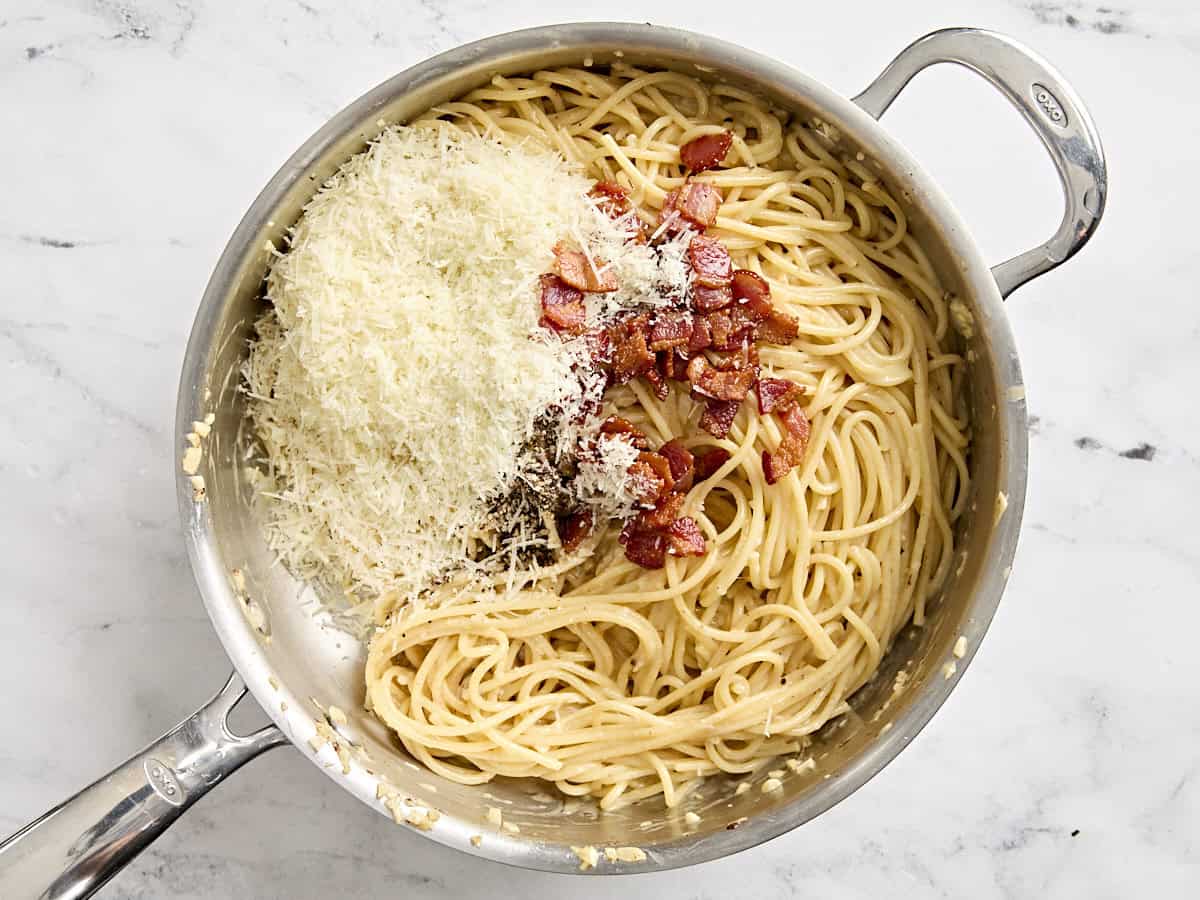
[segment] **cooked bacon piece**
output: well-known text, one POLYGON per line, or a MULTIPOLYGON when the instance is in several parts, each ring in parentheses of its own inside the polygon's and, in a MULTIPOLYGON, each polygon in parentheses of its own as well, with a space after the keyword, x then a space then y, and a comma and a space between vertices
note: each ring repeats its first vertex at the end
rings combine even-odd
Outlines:
POLYGON ((734 296, 729 287, 720 287, 714 288, 698 284, 693 287, 692 298, 692 305, 699 312, 704 313, 711 312, 725 307, 734 301, 734 296))
POLYGON ((674 486, 674 479, 669 461, 661 453, 652 451, 644 451, 639 454, 637 462, 642 462, 649 466, 663 485, 660 497, 671 491, 674 486))
POLYGON ((691 241, 688 247, 688 255, 694 274, 694 280, 697 285, 716 288, 728 286, 732 278, 732 266, 729 254, 723 244, 718 240, 702 235, 697 235, 691 241))
POLYGON ((643 508, 652 508, 664 496, 671 491, 674 483, 667 460, 658 453, 643 451, 628 469, 634 494, 639 506, 643 508))
POLYGON ((717 352, 712 355, 712 361, 715 367, 722 371, 734 371, 749 368, 754 370, 757 377, 759 369, 759 354, 757 346, 753 343, 747 341, 740 344, 735 351, 717 352))
POLYGON ((730 309, 718 310, 705 316, 711 331, 711 346, 716 349, 725 351, 738 349, 745 344, 753 341, 756 335, 754 322, 749 320, 740 308, 736 307, 730 309))
POLYGON ((804 393, 803 388, 793 382, 784 379, 768 378, 761 378, 756 385, 759 414, 768 414, 777 409, 782 412, 790 405, 798 401, 804 393))
POLYGON ((568 516, 560 520, 557 527, 562 548, 567 553, 575 552, 591 531, 593 526, 592 512, 586 510, 568 516))
POLYGON ((669 311, 657 314, 650 331, 648 348, 653 351, 660 351, 688 345, 692 330, 692 318, 685 313, 676 311, 669 311))
POLYGON ((780 311, 773 309, 767 318, 758 325, 757 330, 758 339, 765 343, 780 345, 790 344, 798 336, 798 320, 794 317, 780 311))
POLYGON ((713 337, 710 323, 704 318, 698 317, 693 320, 692 334, 687 346, 688 355, 694 354, 711 346, 713 341, 713 337))
POLYGON ((669 464, 672 477, 675 482, 673 490, 685 492, 692 486, 694 469, 694 456, 678 439, 673 439, 660 447, 659 454, 666 458, 669 464))
POLYGON ((742 269, 733 271, 731 283, 732 295, 739 305, 745 308, 757 322, 767 318, 773 310, 770 298, 770 287, 763 278, 752 271, 742 269))
POLYGON ((623 384, 652 368, 656 359, 647 344, 648 319, 643 315, 629 318, 612 326, 609 330, 609 336, 613 347, 611 361, 610 381, 614 384, 623 384))
POLYGON ((640 459, 633 462, 628 469, 632 491, 638 506, 642 508, 650 508, 654 506, 659 498, 664 492, 664 483, 655 470, 647 463, 640 459))
POLYGON ((674 378, 674 350, 659 351, 656 355, 656 369, 661 376, 665 379, 669 379, 674 378))
POLYGON ((606 365, 611 362, 612 352, 612 341, 607 329, 601 328, 595 328, 584 333, 581 338, 587 347, 592 361, 602 365, 606 365))
POLYGON ((598 181, 589 192, 589 196, 597 201, 597 207, 611 218, 618 219, 628 214, 632 208, 628 192, 623 186, 611 181, 598 181))
POLYGON ((695 477, 702 481, 710 477, 727 462, 731 454, 723 448, 715 447, 704 452, 695 454, 695 477))
POLYGON ((695 520, 690 517, 679 517, 667 527, 667 552, 674 556, 702 556, 706 551, 706 540, 695 520))
POLYGON ((650 385, 653 392, 657 399, 662 400, 666 400, 670 393, 670 387, 665 378, 656 368, 652 367, 642 375, 650 385))
POLYGON ((650 445, 649 440, 645 433, 624 418, 617 416, 609 416, 601 425, 599 431, 602 436, 610 436, 620 438, 640 450, 648 450, 650 445))
POLYGON ((714 224, 723 199, 719 190, 709 184, 689 182, 679 189, 675 202, 680 215, 689 222, 702 230, 714 224))
POLYGON ((722 162, 732 145, 733 135, 728 130, 717 133, 703 135, 688 142, 680 148, 680 155, 683 165, 692 172, 698 172, 717 167, 722 162))
POLYGON ((704 356, 697 356, 690 361, 687 370, 688 378, 694 390, 708 398, 727 401, 741 401, 747 396, 757 377, 757 372, 750 366, 738 369, 720 370, 712 366, 704 356))
POLYGON ((714 436, 722 439, 727 435, 740 406, 740 401, 734 400, 726 401, 711 399, 706 402, 704 411, 700 420, 700 427, 714 436))
POLYGON ((792 404, 781 414, 785 433, 778 449, 773 453, 763 450, 762 459, 764 475, 769 485, 778 481, 803 460, 811 431, 811 426, 807 417, 798 404, 792 404))
POLYGON ((659 569, 665 565, 665 559, 668 547, 668 537, 657 531, 633 531, 626 538, 624 542, 626 558, 638 565, 648 569, 659 569))
POLYGON ((663 204, 659 212, 657 221, 658 227, 666 237, 671 237, 687 229, 689 224, 683 217, 678 207, 679 190, 671 190, 666 193, 663 204))
POLYGON ((791 469, 791 465, 785 461, 782 457, 767 450, 762 450, 762 466, 765 479, 768 485, 773 485, 785 476, 791 469))
POLYGON ((633 531, 642 531, 661 530, 667 528, 678 516, 685 501, 684 495, 680 493, 670 493, 660 500, 653 509, 644 510, 637 515, 633 531))
POLYGON ((541 326, 569 334, 578 334, 584 331, 586 320, 586 311, 581 292, 553 273, 540 276, 542 314, 540 320, 541 326))
POLYGON ((811 424, 807 416, 798 404, 793 404, 783 411, 781 416, 785 430, 783 445, 787 445, 790 452, 794 454, 795 461, 799 462, 806 450, 811 433, 811 424))
POLYGON ((570 285, 582 291, 591 293, 615 291, 618 287, 615 273, 600 259, 588 260, 587 256, 580 251, 569 248, 564 242, 560 241, 552 248, 556 259, 556 269, 561 278, 570 285))

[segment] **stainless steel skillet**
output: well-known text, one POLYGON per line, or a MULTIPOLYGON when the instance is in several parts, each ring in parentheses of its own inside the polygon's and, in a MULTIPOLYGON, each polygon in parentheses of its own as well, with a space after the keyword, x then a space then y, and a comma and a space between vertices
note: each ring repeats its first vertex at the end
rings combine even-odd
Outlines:
POLYGON ((208 790, 260 752, 290 742, 363 802, 406 821, 432 839, 485 858, 548 871, 578 872, 573 846, 639 846, 648 856, 642 863, 600 862, 595 874, 668 869, 722 857, 774 837, 817 816, 860 787, 900 752, 940 707, 969 663, 998 605, 1015 551, 1026 486, 1026 414, 1019 362, 1001 300, 1017 287, 1065 261, 1089 239, 1104 209, 1107 173, 1099 140, 1079 97, 1043 59, 1009 38, 972 28, 937 31, 908 46, 866 90, 850 101, 784 64, 715 39, 647 24, 588 23, 545 27, 493 37, 443 53, 383 83, 339 113, 289 159, 251 206, 226 247, 203 297, 184 359, 176 420, 181 457, 196 423, 213 414, 211 433, 199 435, 204 498, 181 471, 177 490, 190 558, 208 613, 237 671, 219 693, 192 716, 118 768, 0 844, 0 897, 84 898, 101 886, 208 790), (839 153, 861 154, 902 203, 947 287, 972 310, 970 401, 973 419, 974 502, 960 529, 961 563, 924 628, 904 631, 876 679, 855 696, 854 710, 819 734, 816 771, 788 774, 782 793, 735 795, 721 779, 711 779, 683 810, 648 802, 602 816, 586 804, 566 803, 537 784, 514 782, 468 787, 444 781, 411 762, 361 706, 361 649, 320 611, 309 591, 273 564, 259 533, 246 478, 238 378, 250 326, 260 309, 267 240, 279 241, 317 185, 378 131, 380 122, 399 122, 502 74, 560 65, 607 65, 616 59, 744 85, 821 128, 839 153), (982 75, 1013 103, 1042 140, 1061 177, 1067 208, 1056 234, 1036 248, 989 269, 946 197, 877 120, 916 72, 941 61, 962 64, 982 75), (233 735, 225 717, 248 688, 276 724, 248 736, 233 735), (498 829, 486 816, 493 806, 520 832, 498 829), (695 828, 682 819, 686 809, 702 816, 695 828), (959 636, 966 638, 966 656, 953 655, 959 636), (947 678, 943 666, 953 660, 958 672, 947 678), (905 690, 891 689, 903 669, 905 690))

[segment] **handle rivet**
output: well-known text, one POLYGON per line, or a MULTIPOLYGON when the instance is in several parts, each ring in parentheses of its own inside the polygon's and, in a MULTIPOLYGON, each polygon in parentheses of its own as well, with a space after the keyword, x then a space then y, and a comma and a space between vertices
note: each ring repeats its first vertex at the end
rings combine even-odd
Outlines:
POLYGON ((1047 92, 1041 91, 1037 94, 1036 98, 1039 103, 1045 103, 1049 98, 1047 92))
POLYGON ((151 767, 151 775, 157 778, 162 776, 162 770, 157 766, 151 767))

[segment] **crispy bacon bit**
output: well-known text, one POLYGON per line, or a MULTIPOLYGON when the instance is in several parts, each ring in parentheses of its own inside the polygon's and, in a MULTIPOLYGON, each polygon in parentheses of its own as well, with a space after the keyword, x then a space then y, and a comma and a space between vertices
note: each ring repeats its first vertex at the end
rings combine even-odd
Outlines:
POLYGON ((727 435, 740 406, 740 401, 734 400, 727 401, 711 399, 706 401, 705 408, 699 423, 701 428, 716 437, 723 438, 727 435))
POLYGON ((770 485, 775 484, 791 470, 791 466, 777 454, 773 454, 767 450, 762 450, 762 464, 765 480, 770 485))
POLYGON ((675 354, 674 350, 659 351, 656 355, 656 369, 661 376, 665 379, 671 379, 675 378, 674 363, 675 354))
POLYGON ((663 204, 659 212, 657 223, 667 237, 673 236, 687 229, 688 223, 682 216, 678 206, 679 190, 671 190, 666 193, 663 204))
POLYGON ((769 484, 775 484, 803 460, 811 432, 811 425, 807 417, 798 404, 792 404, 781 414, 785 433, 778 449, 773 453, 763 451, 762 460, 764 475, 769 484))
POLYGON ((582 291, 591 293, 615 291, 618 287, 615 273, 600 259, 594 259, 590 262, 584 253, 570 248, 560 240, 553 249, 556 260, 556 269, 561 278, 570 285, 582 291))
POLYGON ((688 366, 687 374, 694 390, 708 398, 729 401, 741 401, 746 397, 757 376, 756 371, 750 366, 722 371, 712 366, 703 355, 692 358, 688 366))
POLYGON ((545 274, 540 277, 542 314, 540 320, 541 326, 569 334, 579 334, 585 329, 586 313, 582 293, 555 274, 545 274))
POLYGON ((692 172, 698 172, 713 168, 719 165, 728 153, 733 141, 733 134, 727 130, 718 133, 703 135, 688 142, 680 148, 680 155, 683 165, 692 172))
POLYGON ((679 517, 667 527, 667 553, 674 556, 703 556, 707 548, 705 538, 695 520, 690 517, 679 517))
POLYGON ((697 317, 693 322, 692 334, 687 346, 688 355, 692 355, 711 346, 713 341, 713 337, 710 323, 705 318, 697 317))
POLYGON ((660 496, 664 495, 674 488, 674 480, 670 464, 666 457, 657 452, 651 451, 643 451, 639 456, 638 461, 643 462, 651 468, 663 485, 660 496))
POLYGON ((730 457, 730 453, 725 448, 715 447, 704 452, 695 454, 695 477, 702 481, 710 477, 724 465, 730 457))
POLYGON ((660 530, 668 527, 678 516, 685 501, 684 495, 680 493, 670 493, 661 499, 653 509, 645 510, 639 513, 634 527, 634 531, 651 530, 660 530))
POLYGON ((613 384, 624 384, 653 367, 655 359, 647 344, 647 316, 641 315, 626 319, 609 328, 609 336, 613 347, 611 363, 610 379, 613 384))
POLYGON ((639 450, 648 450, 650 445, 649 440, 645 433, 624 418, 617 416, 609 416, 601 425, 599 431, 602 436, 611 436, 625 440, 639 450))
POLYGON ((658 569, 664 567, 668 544, 668 538, 659 531, 637 531, 629 533, 624 542, 626 558, 638 565, 648 569, 658 569))
POLYGON ((758 325, 757 332, 759 340, 766 343, 781 345, 790 344, 798 335, 798 320, 794 317, 778 310, 773 309, 766 319, 758 325))
POLYGON ((705 313, 714 311, 728 306, 735 299, 730 287, 720 287, 714 288, 698 284, 693 287, 692 299, 693 306, 698 312, 705 313))
POLYGON ((759 370, 759 355, 757 345, 747 341, 741 344, 732 352, 719 352, 713 354, 712 361, 716 368, 722 371, 731 371, 749 368, 755 370, 756 378, 759 370))
POLYGON ((574 552, 591 532, 593 525, 592 513, 586 510, 568 516, 560 520, 557 527, 562 548, 565 552, 570 553, 574 552))
POLYGON ((675 482, 674 490, 686 492, 692 486, 694 469, 694 458, 692 453, 683 445, 679 439, 673 439, 659 448, 659 454, 666 458, 670 467, 671 474, 675 482))
POLYGON ((652 367, 645 372, 643 376, 650 385, 653 392, 657 399, 662 400, 666 400, 670 393, 670 387, 665 378, 656 368, 652 367))
POLYGON ((612 352, 612 340, 606 328, 596 328, 587 331, 582 335, 582 339, 588 349, 589 355, 593 362, 602 365, 606 365, 611 362, 612 352))
POLYGON ((702 235, 698 235, 693 238, 688 247, 688 255, 694 274, 695 284, 716 288, 728 286, 732 278, 732 266, 729 254, 723 244, 718 240, 702 235))
POLYGON ((649 349, 653 351, 660 351, 688 345, 692 330, 692 318, 685 313, 672 311, 658 314, 651 328, 649 338, 649 349))
POLYGON ((744 311, 737 307, 730 309, 719 310, 709 314, 705 317, 709 325, 711 333, 711 347, 720 350, 734 350, 755 339, 755 324, 745 316, 744 311))
POLYGON ((797 463, 806 450, 811 433, 811 423, 799 405, 793 404, 781 413, 786 433, 784 443, 789 445, 789 450, 795 451, 797 463))
POLYGON ((589 196, 597 201, 597 207, 608 216, 614 219, 618 219, 628 214, 632 209, 628 192, 623 186, 611 181, 598 181, 589 192, 589 196))
POLYGON ((731 284, 732 295, 739 305, 744 307, 758 321, 767 318, 773 310, 770 298, 770 287, 760 275, 748 270, 740 269, 733 272, 731 284))
POLYGON ((709 184, 690 182, 680 188, 675 201, 676 207, 683 218, 703 230, 715 223, 723 199, 719 190, 709 184))
POLYGON ((798 401, 804 392, 803 388, 792 382, 784 379, 768 378, 761 378, 756 385, 759 412, 764 415, 778 409, 781 413, 790 405, 798 401))
POLYGON ((655 470, 645 461, 638 459, 631 464, 628 470, 632 490, 638 506, 645 508, 653 507, 659 498, 664 492, 664 483, 655 470))

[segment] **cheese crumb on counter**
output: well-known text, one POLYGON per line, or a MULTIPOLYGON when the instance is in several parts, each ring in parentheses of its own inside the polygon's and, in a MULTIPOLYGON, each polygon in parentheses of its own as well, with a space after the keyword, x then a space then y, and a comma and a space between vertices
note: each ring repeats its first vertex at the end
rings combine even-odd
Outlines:
POLYGON ((952 651, 954 656, 959 659, 963 658, 967 652, 968 646, 967 638, 964 636, 959 636, 955 643, 952 651))
POLYGON ((497 828, 501 828, 503 824, 503 815, 501 810, 496 807, 487 807, 486 820, 491 824, 497 828))
POLYGON ((700 824, 701 818, 698 814, 692 811, 690 811, 685 814, 684 818, 685 824, 690 827, 694 827, 700 824))
POLYGON ((782 782, 779 778, 769 777, 763 783, 761 787, 761 792, 765 794, 781 790, 782 788, 782 782))

